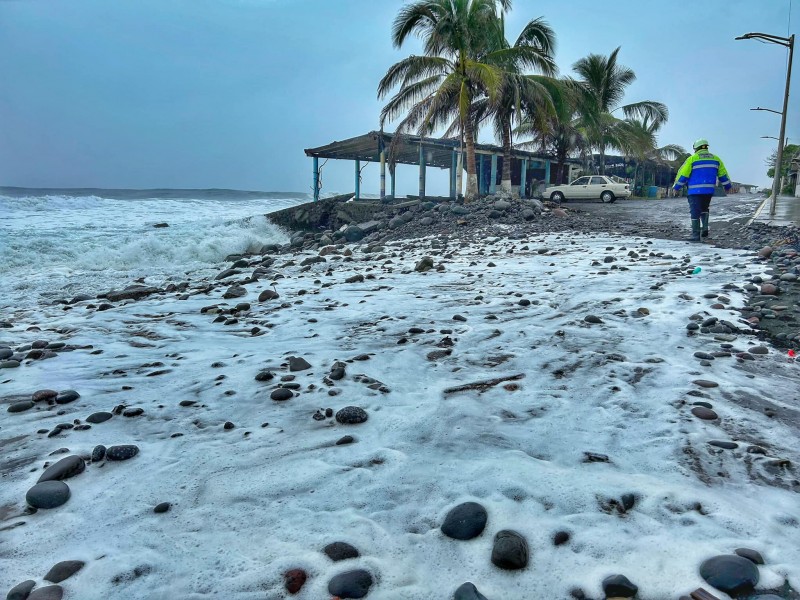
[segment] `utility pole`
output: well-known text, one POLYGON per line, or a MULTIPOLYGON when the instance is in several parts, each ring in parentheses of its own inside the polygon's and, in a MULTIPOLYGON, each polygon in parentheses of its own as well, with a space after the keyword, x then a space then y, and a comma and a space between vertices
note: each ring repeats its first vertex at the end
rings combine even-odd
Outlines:
POLYGON ((734 39, 738 40, 749 39, 759 39, 766 42, 778 44, 783 46, 789 48, 789 53, 783 107, 781 114, 781 122, 780 133, 778 139, 778 144, 775 175, 773 181, 773 189, 770 208, 770 216, 775 216, 777 199, 780 192, 782 164, 784 144, 790 87, 794 41, 795 37, 793 33, 789 38, 762 33, 748 33, 734 39))

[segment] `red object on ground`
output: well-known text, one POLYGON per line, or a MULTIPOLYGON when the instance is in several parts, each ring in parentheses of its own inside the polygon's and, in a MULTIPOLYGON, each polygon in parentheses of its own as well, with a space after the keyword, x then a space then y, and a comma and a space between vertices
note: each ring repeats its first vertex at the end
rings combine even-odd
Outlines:
POLYGON ((788 356, 791 358, 795 358, 796 356, 796 354, 794 350, 790 349, 789 351, 788 349, 788 356))

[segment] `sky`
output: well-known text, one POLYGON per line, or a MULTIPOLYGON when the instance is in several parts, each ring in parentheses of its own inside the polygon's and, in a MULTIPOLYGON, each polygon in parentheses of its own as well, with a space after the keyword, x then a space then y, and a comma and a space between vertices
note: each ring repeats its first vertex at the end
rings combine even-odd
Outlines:
MULTIPOLYGON (((311 192, 311 164, 302 151, 378 129, 382 103, 376 96, 377 83, 392 64, 422 49, 416 38, 397 50, 391 43, 391 24, 403 2, 399 0, 69 0, 0 0, 0 187, 211 188, 311 192)), ((505 30, 512 39, 528 20, 542 16, 557 33, 556 61, 562 75, 570 75, 573 62, 590 53, 608 54, 621 45, 619 60, 638 74, 624 101, 655 100, 667 104, 671 116, 659 135, 659 144, 675 143, 688 148, 699 137, 707 138, 736 181, 768 186, 765 161, 778 142, 760 136, 778 136, 781 117, 752 107, 782 108, 788 50, 780 46, 733 39, 753 30, 784 36, 798 31, 800 2, 796 0, 790 24, 790 0, 707 0, 703 2, 640 0, 515 0, 505 30)), ((332 160, 322 169, 323 192, 352 191, 355 182, 352 162, 332 160)), ((397 193, 416 193, 417 167, 399 166, 397 193)), ((800 143, 800 103, 791 100, 786 133, 792 143, 800 143)), ((428 193, 447 194, 447 173, 429 168, 428 193)), ((362 192, 378 193, 378 165, 369 163, 363 170, 362 192)), ((796 100, 800 70, 791 87, 796 100)), ((480 141, 492 142, 488 126, 480 141)))

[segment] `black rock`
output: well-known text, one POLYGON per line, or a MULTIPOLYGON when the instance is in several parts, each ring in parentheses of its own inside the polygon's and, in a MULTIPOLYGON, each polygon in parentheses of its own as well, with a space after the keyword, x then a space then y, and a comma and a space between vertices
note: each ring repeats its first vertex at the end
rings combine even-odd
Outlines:
POLYGON ((134 445, 120 445, 116 446, 111 446, 106 453, 106 459, 110 461, 123 461, 135 457, 139 452, 139 448, 134 445))
POLYGON ((328 590, 331 595, 339 597, 343 599, 356 599, 365 597, 368 593, 373 581, 371 574, 367 571, 362 569, 358 569, 339 574, 335 576, 329 581, 328 590))
POLYGON ((559 531, 554 534, 553 539, 553 543, 556 547, 564 544, 568 542, 570 538, 570 534, 565 531, 559 531))
POLYGON ((112 418, 113 414, 109 412, 101 411, 102 412, 97 412, 90 415, 86 418, 86 421, 93 424, 97 424, 102 423, 112 418))
POLYGON ((130 418, 140 416, 144 413, 144 409, 140 407, 135 408, 131 408, 127 409, 122 412, 122 416, 130 418))
POLYGON ((355 441, 353 437, 354 436, 346 435, 342 437, 334 444, 337 445, 345 445, 353 443, 355 441))
POLYGON ((353 406, 348 406, 337 411, 335 417, 336 421, 342 424, 357 424, 365 422, 368 418, 366 411, 359 407, 353 406))
POLYGON ((602 319, 594 315, 588 315, 584 317, 584 321, 588 323, 595 324, 601 324, 603 323, 602 319))
POLYGON ((746 548, 739 548, 734 551, 736 555, 740 556, 749 560, 753 562, 754 564, 761 565, 765 564, 764 560, 761 554, 757 551, 752 549, 746 548))
POLYGON ((54 583, 59 583, 70 577, 81 569, 86 563, 82 561, 71 560, 69 561, 62 561, 53 566, 44 577, 45 580, 54 583))
POLYGON ((26 600, 28 597, 31 591, 36 585, 35 581, 31 580, 27 580, 14 586, 7 594, 6 600, 26 600))
POLYGON ((12 413, 18 413, 26 411, 35 406, 34 402, 30 400, 17 402, 12 404, 8 407, 7 412, 12 413))
POLYGON ((48 467, 40 477, 37 483, 48 481, 61 480, 67 479, 81 473, 85 470, 85 461, 79 456, 72 455, 62 459, 48 467))
POLYGON ((711 440, 706 443, 712 446, 730 450, 738 448, 738 444, 734 442, 721 440, 711 440))
POLYGON ((332 561, 339 561, 358 557, 360 555, 357 549, 353 546, 345 542, 334 542, 324 547, 323 551, 332 561))
POLYGON ((634 584, 626 577, 620 574, 616 574, 607 577, 603 580, 602 585, 604 592, 607 597, 618 597, 631 598, 635 596, 638 591, 638 587, 634 584))
POLYGON ((714 420, 718 418, 717 413, 711 409, 706 408, 701 406, 697 406, 691 409, 692 414, 699 418, 703 420, 714 420))
POLYGON ((340 362, 336 362, 332 367, 330 372, 328 376, 331 380, 341 380, 345 375, 345 364, 340 362))
POLYGON ((720 555, 708 559, 700 565, 700 575, 710 585, 728 594, 732 594, 751 591, 759 581, 758 569, 752 561, 737 555, 720 555))
POLYGON ((63 596, 63 588, 57 584, 36 589, 29 595, 27 600, 62 600, 63 596))
POLYGON ((466 582, 457 588, 454 595, 453 600, 488 600, 484 595, 480 593, 474 585, 470 582, 466 582))
POLYGON ((234 429, 235 426, 233 422, 228 421, 226 422, 225 422, 223 427, 224 429, 225 430, 229 430, 234 429))
POLYGON ((289 371, 294 372, 304 370, 311 368, 311 365, 304 358, 300 357, 295 357, 293 356, 288 359, 289 365, 289 371))
POLYGON ((496 534, 491 556, 491 562, 497 567, 508 570, 515 570, 524 568, 528 565, 529 555, 528 544, 523 536, 515 531, 507 530, 501 530, 496 534))
POLYGON ((449 511, 445 518, 441 528, 442 533, 454 539, 463 540, 467 540, 472 539, 480 535, 484 529, 487 522, 488 516, 487 512, 483 506, 475 502, 466 502, 456 506, 449 511))
POLYGON ((273 379, 275 375, 271 371, 267 370, 262 370, 256 375, 255 380, 258 381, 269 381, 273 379))
POLYGON ((47 481, 46 482, 38 483, 28 490, 26 497, 26 501, 31 507, 42 509, 50 509, 58 507, 66 503, 70 496, 70 489, 63 481, 47 481))
POLYGON ((94 462, 99 462, 103 460, 106 454, 107 448, 103 445, 98 445, 94 447, 91 456, 91 460, 94 464, 94 462))
POLYGON ((293 392, 289 389, 281 387, 276 389, 272 392, 270 396, 272 400, 277 401, 284 401, 293 398, 293 392))
POLYGON ((626 493, 621 496, 622 505, 626 511, 630 510, 634 507, 635 503, 635 495, 631 493, 626 493))
POLYGON ((159 514, 167 512, 171 507, 171 503, 169 502, 163 502, 161 503, 160 503, 154 507, 153 512, 159 514))
POLYGON ((70 403, 78 399, 80 395, 77 391, 73 390, 66 390, 59 393, 55 400, 56 404, 65 404, 70 403))

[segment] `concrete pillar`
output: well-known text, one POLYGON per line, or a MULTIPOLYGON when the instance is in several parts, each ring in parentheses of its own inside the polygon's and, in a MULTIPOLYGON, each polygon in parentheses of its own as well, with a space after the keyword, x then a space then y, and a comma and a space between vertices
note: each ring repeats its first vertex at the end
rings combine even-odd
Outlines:
POLYGON ((390 193, 393 199, 395 198, 395 179, 396 163, 393 168, 390 168, 390 193))
POLYGON ((380 156, 380 197, 381 201, 385 200, 386 192, 386 167, 385 152, 381 149, 380 156))
POLYGON ((485 193, 484 188, 485 179, 484 174, 484 155, 479 153, 478 158, 478 167, 477 171, 478 179, 478 191, 479 195, 485 193))
POLYGON ((356 159, 355 162, 355 198, 356 200, 360 199, 360 171, 361 173, 360 164, 360 160, 356 159))
POLYGON ((450 192, 449 197, 454 200, 456 196, 456 189, 457 159, 457 155, 456 151, 453 151, 452 156, 450 172, 450 186, 449 190, 450 192))
POLYGON ((319 162, 318 157, 312 157, 313 167, 313 197, 315 202, 319 200, 320 187, 319 184, 319 162))
POLYGON ((425 197, 425 186, 426 166, 425 161, 424 146, 420 143, 419 152, 419 197, 422 201, 425 197))
POLYGON ((545 160, 545 185, 548 186, 550 185, 550 177, 551 161, 549 160, 545 160))
POLYGON ((490 178, 489 185, 489 194, 494 194, 496 189, 497 163, 497 155, 492 153, 491 158, 490 178))
POLYGON ((520 188, 519 194, 520 198, 526 198, 526 191, 527 167, 528 159, 524 158, 521 162, 520 188))

